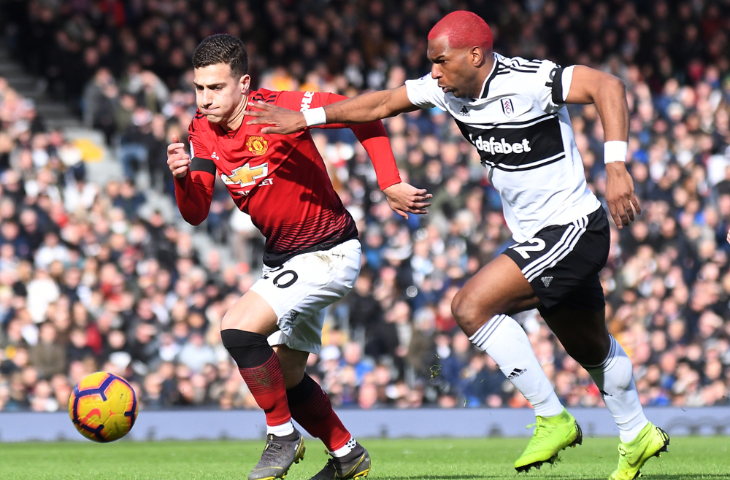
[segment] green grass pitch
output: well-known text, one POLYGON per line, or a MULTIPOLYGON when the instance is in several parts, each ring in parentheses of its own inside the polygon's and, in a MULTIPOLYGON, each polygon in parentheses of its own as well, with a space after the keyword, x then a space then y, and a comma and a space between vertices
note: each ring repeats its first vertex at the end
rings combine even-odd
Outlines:
MULTIPOLYGON (((244 479, 259 457, 264 442, 213 441, 189 442, 122 442, 109 444, 79 443, 48 443, 0 444, 0 479, 244 479)), ((583 446, 564 451, 558 463, 518 477, 511 464, 526 444, 527 439, 490 439, 363 440, 374 461, 369 479, 411 480, 502 479, 575 479, 606 480, 618 461, 617 439, 599 438, 585 438, 583 446)), ((672 439, 669 451, 659 459, 651 459, 643 470, 642 480, 660 480, 730 479, 730 437, 678 437, 672 439)), ((323 444, 309 438, 305 460, 291 469, 285 480, 309 479, 326 463, 323 444)))

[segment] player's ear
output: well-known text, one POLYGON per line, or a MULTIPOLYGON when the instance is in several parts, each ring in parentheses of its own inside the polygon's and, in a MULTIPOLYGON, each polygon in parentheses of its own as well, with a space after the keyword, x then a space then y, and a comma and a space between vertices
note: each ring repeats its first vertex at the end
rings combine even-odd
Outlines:
POLYGON ((484 63, 485 58, 483 50, 477 46, 473 46, 470 52, 471 61, 474 66, 479 67, 484 63))
POLYGON ((242 94, 246 94, 248 92, 250 85, 250 79, 251 81, 250 75, 246 74, 242 76, 241 75, 239 82, 239 87, 242 94))

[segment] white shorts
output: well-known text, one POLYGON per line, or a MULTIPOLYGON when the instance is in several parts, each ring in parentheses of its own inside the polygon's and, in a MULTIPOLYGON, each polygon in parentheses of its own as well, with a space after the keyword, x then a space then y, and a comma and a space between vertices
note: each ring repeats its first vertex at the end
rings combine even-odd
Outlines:
POLYGON ((294 350, 305 351, 317 354, 321 348, 321 336, 324 319, 324 308, 344 297, 353 288, 361 267, 361 246, 359 240, 351 239, 328 250, 297 255, 278 267, 272 268, 264 266, 261 278, 250 289, 263 297, 277 315, 279 330, 267 338, 270 345, 285 345, 294 350))

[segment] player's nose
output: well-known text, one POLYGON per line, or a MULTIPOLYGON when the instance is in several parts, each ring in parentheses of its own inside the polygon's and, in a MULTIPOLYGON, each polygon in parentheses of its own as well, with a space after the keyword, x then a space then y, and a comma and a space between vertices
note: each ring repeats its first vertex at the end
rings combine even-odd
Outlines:
POLYGON ((204 107, 207 107, 211 105, 212 101, 211 94, 209 90, 208 89, 204 89, 202 93, 202 102, 204 107))
POLYGON ((432 78, 437 79, 441 77, 442 75, 440 70, 437 64, 432 64, 431 74, 432 78))

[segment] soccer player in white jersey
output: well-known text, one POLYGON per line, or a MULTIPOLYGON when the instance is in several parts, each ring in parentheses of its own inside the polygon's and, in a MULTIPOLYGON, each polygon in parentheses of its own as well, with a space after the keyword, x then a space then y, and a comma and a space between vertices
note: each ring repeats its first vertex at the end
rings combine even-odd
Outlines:
POLYGON ((251 122, 271 124, 263 133, 290 133, 317 124, 368 122, 423 108, 438 107, 452 115, 466 138, 478 149, 491 182, 501 195, 505 217, 516 244, 484 267, 465 284, 452 302, 453 315, 472 343, 490 355, 536 410, 537 426, 529 444, 514 466, 520 472, 555 460, 559 451, 582 442, 582 433, 573 416, 563 408, 535 356, 525 332, 509 315, 536 307, 569 354, 590 372, 620 430, 619 463, 610 480, 636 479, 644 462, 668 448, 669 436, 646 419, 638 397, 628 356, 606 328, 604 298, 598 274, 607 261, 610 231, 606 213, 585 182, 584 171, 565 104, 596 104, 604 129, 607 179, 606 200, 617 228, 628 225, 641 210, 633 191, 633 181, 625 166, 628 132, 628 110, 623 82, 613 76, 584 66, 561 67, 548 60, 509 59, 493 52, 491 31, 482 18, 470 12, 459 11, 446 16, 434 26, 428 37, 428 57, 433 64, 430 74, 396 89, 368 93, 355 98, 302 113, 259 104, 251 115, 259 118, 251 122))

